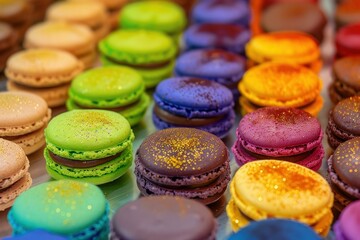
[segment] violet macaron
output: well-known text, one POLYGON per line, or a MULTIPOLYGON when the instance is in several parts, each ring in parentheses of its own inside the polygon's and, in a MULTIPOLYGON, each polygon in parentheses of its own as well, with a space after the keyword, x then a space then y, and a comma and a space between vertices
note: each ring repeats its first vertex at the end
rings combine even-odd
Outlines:
POLYGON ((245 50, 245 46, 250 39, 251 35, 250 30, 240 25, 229 24, 219 23, 205 23, 203 24, 197 24, 193 25, 187 29, 184 33, 184 44, 186 50, 197 49, 210 48, 214 48, 226 50, 238 54, 244 55, 245 50))
POLYGON ((221 84, 225 86, 231 90, 235 98, 239 97, 239 92, 237 87, 238 83, 241 79, 245 71, 246 63, 245 58, 233 53, 224 50, 214 49, 201 49, 187 52, 180 56, 177 60, 175 67, 175 74, 178 76, 182 76, 195 77, 202 78, 214 81, 221 84))
POLYGON ((177 127, 188 127, 200 129, 211 133, 221 138, 226 137, 233 126, 235 121, 234 104, 232 92, 224 86, 216 82, 198 78, 184 77, 177 77, 162 81, 156 88, 154 95, 154 106, 152 118, 156 129, 163 129, 177 127))
POLYGON ((360 233, 359 223, 360 215, 360 201, 356 201, 350 205, 346 208, 344 210, 341 214, 339 219, 338 220, 334 225, 334 230, 335 236, 337 240, 355 240, 359 239, 360 233))
POLYGON ((302 110, 293 108, 269 107, 265 107, 257 110, 244 116, 241 120, 237 129, 237 140, 232 147, 232 151, 238 164, 241 165, 252 161, 266 159, 274 159, 288 161, 296 163, 316 171, 320 168, 324 154, 324 150, 321 143, 323 135, 319 121, 308 113, 302 110))
POLYGON ((194 7, 192 12, 192 16, 193 22, 198 23, 222 23, 239 24, 245 26, 249 26, 250 16, 250 9, 249 5, 247 1, 231 0, 207 0, 203 1, 199 1, 194 7))

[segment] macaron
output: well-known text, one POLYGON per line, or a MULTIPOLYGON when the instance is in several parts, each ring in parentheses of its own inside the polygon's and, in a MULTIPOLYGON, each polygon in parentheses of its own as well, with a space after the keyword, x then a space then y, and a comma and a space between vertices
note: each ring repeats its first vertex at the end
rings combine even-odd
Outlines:
POLYGON ((319 72, 322 66, 322 62, 320 54, 320 50, 317 42, 314 38, 307 34, 302 32, 288 31, 284 31, 280 32, 276 32, 260 34, 253 37, 246 46, 246 54, 249 60, 249 67, 271 61, 282 61, 294 63, 302 65, 312 70, 317 73, 319 72))
POLYGON ((46 15, 46 19, 49 21, 64 21, 72 23, 83 24, 90 28, 94 34, 96 41, 98 41, 105 37, 110 31, 110 27, 108 23, 107 16, 108 18, 106 9, 104 5, 96 1, 78 1, 69 0, 57 2, 51 5, 48 9, 46 15))
POLYGON ((330 98, 334 104, 335 104, 344 99, 352 96, 359 95, 360 91, 360 83, 357 76, 360 74, 360 70, 358 66, 360 65, 360 56, 347 56, 349 57, 344 57, 336 60, 332 67, 333 73, 333 81, 329 88, 329 92, 330 98))
POLYGON ((81 239, 85 240, 96 239, 106 239, 109 233, 109 204, 101 190, 96 186, 91 184, 68 180, 62 180, 43 183, 31 188, 20 195, 16 200, 8 215, 8 219, 13 231, 14 236, 25 234, 36 229, 40 229, 71 239, 81 239))
POLYGON ((221 138, 226 137, 233 126, 235 121, 235 114, 233 109, 234 103, 231 91, 224 86, 213 81, 198 78, 186 77, 178 77, 164 80, 157 87, 154 94, 154 105, 152 118, 156 129, 163 129, 177 127, 190 127, 200 129, 211 133, 221 138))
POLYGON ((322 42, 324 33, 324 29, 327 23, 326 17, 323 11, 315 4, 308 2, 299 2, 286 2, 274 4, 265 9, 261 15, 260 23, 262 28, 264 32, 289 31, 295 31, 304 32, 311 35, 315 38, 320 42, 322 42))
POLYGON ((135 162, 135 173, 140 191, 144 196, 151 195, 168 195, 179 196, 197 200, 207 205, 220 199, 225 191, 230 180, 230 171, 228 150, 223 142, 214 135, 197 129, 187 128, 173 128, 155 132, 146 138, 137 150, 135 162))
POLYGON ((209 0, 207 1, 199 1, 194 7, 192 13, 192 19, 194 23, 222 23, 237 24, 245 26, 248 26, 250 21, 250 9, 249 5, 247 1, 229 0, 209 0))
POLYGON ((134 135, 127 120, 119 114, 111 111, 99 110, 74 110, 59 115, 52 119, 45 130, 46 146, 44 151, 44 155, 46 162, 46 169, 50 176, 56 179, 69 179, 87 182, 98 185, 113 181, 125 174, 132 163, 133 158, 132 153, 132 143, 134 139, 134 135))
POLYGON ((52 4, 54 0, 28 0, 29 3, 30 1, 30 5, 33 6, 32 17, 33 23, 39 22, 44 20, 46 12, 46 11, 51 4, 52 4), (36 11, 33 10, 36 9, 36 11))
POLYGON ((123 29, 143 29, 162 32, 174 38, 178 38, 181 33, 186 25, 186 17, 185 13, 181 7, 175 3, 173 3, 170 1, 143 1, 133 2, 128 4, 122 9, 120 18, 119 19, 119 26, 123 29))
POLYGON ((0 130, 0 137, 9 140, 18 144, 22 147, 26 154, 28 155, 40 149, 45 144, 43 132, 51 116, 51 111, 44 100, 36 95, 24 92, 0 92, 0 126, 2 126, 0 130))
POLYGON ((66 22, 60 21, 43 22, 33 25, 26 33, 24 43, 24 47, 28 49, 33 48, 52 48, 67 51, 71 53, 81 60, 86 68, 92 67, 95 61, 96 55, 95 42, 95 38, 93 32, 85 25, 66 22))
POLYGON ((186 50, 199 49, 206 49, 211 48, 221 49, 239 54, 244 55, 245 51, 245 45, 249 40, 251 35, 250 30, 240 25, 229 24, 219 23, 204 23, 202 24, 195 24, 189 27, 184 33, 183 37, 184 43, 186 50))
POLYGON ((60 50, 45 48, 41 48, 39 49, 32 49, 20 51, 9 58, 5 71, 6 77, 8 78, 7 87, 9 91, 24 91, 36 94, 43 98, 47 103, 49 107, 55 107, 63 105, 68 97, 67 93, 72 79, 81 72, 83 71, 83 63, 70 53, 60 50))
POLYGON ((245 73, 243 78, 239 85, 239 89, 242 95, 240 98, 240 103, 243 115, 247 113, 252 112, 259 108, 269 106, 298 108, 310 113, 310 114, 316 117, 323 105, 323 100, 320 94, 322 83, 318 76, 314 72, 309 69, 297 64, 276 61, 274 62, 265 63, 252 68, 245 73))
POLYGON ((12 26, 4 22, 0 22, 0 72, 2 72, 6 66, 6 62, 10 56, 19 50, 18 41, 18 37, 12 26))
POLYGON ((340 217, 336 223, 334 225, 334 231, 336 239, 341 240, 356 240, 358 237, 360 233, 358 227, 358 221, 360 213, 360 201, 356 201, 350 205, 341 213, 340 217))
POLYGON ((341 2, 337 5, 336 6, 334 18, 335 18, 336 27, 339 28, 345 26, 349 24, 356 23, 360 21, 360 3, 356 0, 347 0, 341 2))
POLYGON ((57 240, 66 240, 66 238, 61 236, 50 233, 46 231, 40 230, 36 230, 32 231, 29 231, 29 232, 22 235, 16 236, 5 237, 4 240, 27 240, 38 239, 57 240))
POLYGON ((186 239, 216 239, 217 223, 210 210, 205 206, 197 201, 180 197, 168 196, 150 196, 140 198, 123 206, 117 210, 111 221, 111 239, 122 239, 133 240, 146 239, 150 240, 163 239, 171 239, 175 240, 186 239))
POLYGON ((360 176, 360 167, 358 166, 358 162, 360 155, 360 150, 359 146, 360 142, 360 138, 356 137, 340 144, 335 150, 333 155, 329 157, 328 162, 328 169, 330 181, 333 188, 334 193, 335 197, 335 209, 340 212, 349 204, 354 201, 360 198, 360 186, 359 182, 360 176))
POLYGON ((326 133, 328 137, 328 142, 330 146, 334 149, 338 147, 341 143, 353 138, 360 136, 360 128, 359 130, 360 123, 359 121, 360 117, 359 108, 360 100, 360 96, 355 96, 343 100, 336 104, 334 108, 330 111, 329 115, 327 128, 326 133))
POLYGON ((177 52, 177 47, 173 40, 165 34, 160 32, 145 30, 139 30, 128 29, 122 30, 114 31, 99 43, 99 47, 101 54, 101 60, 104 65, 123 65, 132 67, 138 71, 143 78, 147 88, 155 87, 158 83, 172 74, 175 56, 177 52))
POLYGON ((29 172, 29 161, 23 149, 17 144, 7 140, 0 138, 0 190, 1 194, 0 199, 0 211, 4 211, 6 209, 11 207, 16 197, 20 196, 19 195, 30 187, 32 183, 32 179, 29 172))
POLYGON ((272 240, 296 240, 300 239, 315 240, 320 240, 322 239, 319 235, 315 233, 313 229, 306 225, 297 221, 286 219, 267 219, 263 220, 252 222, 248 225, 237 232, 231 235, 227 240, 265 240, 263 239, 272 240))
POLYGON ((186 77, 194 77, 207 79, 221 84, 225 86, 231 90, 234 96, 234 98, 239 96, 239 91, 237 88, 238 82, 241 80, 246 68, 246 59, 234 53, 229 52, 224 50, 216 49, 201 49, 190 51, 185 53, 179 57, 177 59, 174 71, 177 76, 186 77))
POLYGON ((69 92, 69 98, 67 101, 67 106, 68 110, 79 109, 97 109, 110 110, 119 113, 128 120, 131 126, 138 124, 142 119, 150 102, 150 98, 145 92, 145 85, 141 75, 131 68, 120 66, 106 66, 89 70, 76 77, 71 84, 69 92))
POLYGON ((283 218, 296 220, 308 225, 323 237, 328 235, 333 217, 331 210, 333 203, 333 194, 330 187, 324 178, 319 174, 311 170, 300 165, 285 161, 271 160, 264 160, 251 162, 244 165, 235 173, 230 185, 231 198, 226 209, 232 228, 235 232, 252 222, 270 218, 283 218))
POLYGON ((360 53, 360 23, 352 23, 354 24, 349 24, 343 27, 338 30, 335 36, 336 55, 338 58, 355 55, 359 55, 360 53))
POLYGON ((266 107, 257 110, 244 116, 240 121, 239 125, 236 132, 237 139, 232 147, 232 151, 238 164, 242 165, 252 161, 272 158, 296 163, 316 171, 321 167, 323 156, 324 158, 324 149, 322 145, 322 139, 323 135, 319 121, 308 113, 300 109, 281 107, 266 107))

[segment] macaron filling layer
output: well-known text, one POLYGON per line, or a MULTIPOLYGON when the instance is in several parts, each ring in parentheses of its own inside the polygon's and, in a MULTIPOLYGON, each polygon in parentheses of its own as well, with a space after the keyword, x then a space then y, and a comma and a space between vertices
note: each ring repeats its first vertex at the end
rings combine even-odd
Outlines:
POLYGON ((135 68, 141 70, 152 70, 165 67, 169 65, 172 61, 171 59, 162 61, 160 62, 153 62, 145 63, 133 64, 125 61, 121 61, 116 59, 109 56, 102 56, 108 61, 116 65, 120 65, 135 68))

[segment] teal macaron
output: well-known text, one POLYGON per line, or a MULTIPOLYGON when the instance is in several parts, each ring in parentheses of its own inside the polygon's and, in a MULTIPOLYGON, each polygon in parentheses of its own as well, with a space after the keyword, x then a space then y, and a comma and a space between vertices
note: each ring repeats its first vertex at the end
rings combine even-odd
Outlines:
POLYGON ((128 121, 120 114, 115 112, 103 110, 73 110, 59 115, 52 119, 45 130, 46 147, 44 151, 44 155, 46 162, 46 168, 49 175, 55 179, 72 179, 92 183, 98 185, 112 181, 124 175, 133 162, 133 156, 132 143, 134 139, 134 135, 128 121))
POLYGON ((86 71, 76 77, 72 82, 69 91, 69 97, 66 104, 68 110, 81 109, 101 109, 114 111, 119 113, 127 119, 131 126, 138 124, 142 119, 150 102, 150 98, 145 92, 145 84, 140 74, 131 68, 120 66, 105 66, 86 71))
POLYGON ((110 34, 99 43, 99 49, 101 53, 100 59, 103 65, 120 65, 134 68, 143 77, 146 88, 150 88, 154 87, 162 80, 172 75, 174 64, 174 59, 178 51, 175 42, 170 37, 163 33, 155 31, 131 29, 123 29, 115 31, 110 34))
POLYGON ((36 229, 40 229, 74 240, 108 239, 109 231, 109 205, 104 195, 100 189, 92 184, 69 180, 61 180, 43 183, 31 188, 20 195, 15 201, 13 206, 8 214, 8 219, 13 231, 14 236, 25 234, 36 229))

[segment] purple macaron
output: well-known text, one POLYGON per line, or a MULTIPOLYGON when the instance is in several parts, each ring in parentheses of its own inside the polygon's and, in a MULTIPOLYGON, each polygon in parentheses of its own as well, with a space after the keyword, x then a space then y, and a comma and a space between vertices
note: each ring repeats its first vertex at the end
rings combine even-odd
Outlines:
POLYGON ((234 104, 232 92, 224 86, 213 81, 198 78, 186 77, 177 77, 162 81, 157 87, 154 94, 153 122, 157 129, 163 129, 177 127, 188 127, 200 129, 211 133, 221 138, 225 137, 234 125, 235 115, 233 108, 234 104))
POLYGON ((245 50, 245 45, 250 39, 251 35, 250 30, 246 28, 239 25, 228 24, 214 23, 206 23, 202 24, 197 24, 190 27, 184 32, 184 42, 186 50, 196 49, 211 48, 216 48, 225 50, 233 52, 239 54, 244 54, 245 50))
POLYGON ((234 99, 239 96, 239 92, 237 86, 245 71, 245 67, 246 62, 245 58, 233 53, 226 51, 218 49, 202 49, 200 50, 195 50, 187 52, 180 56, 177 60, 175 67, 175 74, 178 76, 184 76, 202 78, 214 81, 223 85, 229 88, 233 93, 234 99))
POLYGON ((237 129, 237 139, 232 148, 236 160, 240 166, 251 161, 271 158, 281 160, 294 162, 314 170, 318 170, 320 168, 324 154, 324 150, 321 143, 323 135, 319 121, 308 113, 299 109, 292 108, 266 107, 257 110, 244 116, 241 120, 237 129))
POLYGON ((343 210, 338 220, 334 225, 334 232, 337 240, 358 240, 360 235, 360 230, 359 226, 360 220, 360 201, 356 201, 351 204, 343 210))
POLYGON ((192 12, 192 16, 193 22, 198 23, 222 23, 239 24, 245 26, 249 26, 250 16, 250 9, 249 5, 247 1, 235 0, 204 0, 198 2, 194 7, 192 12))

